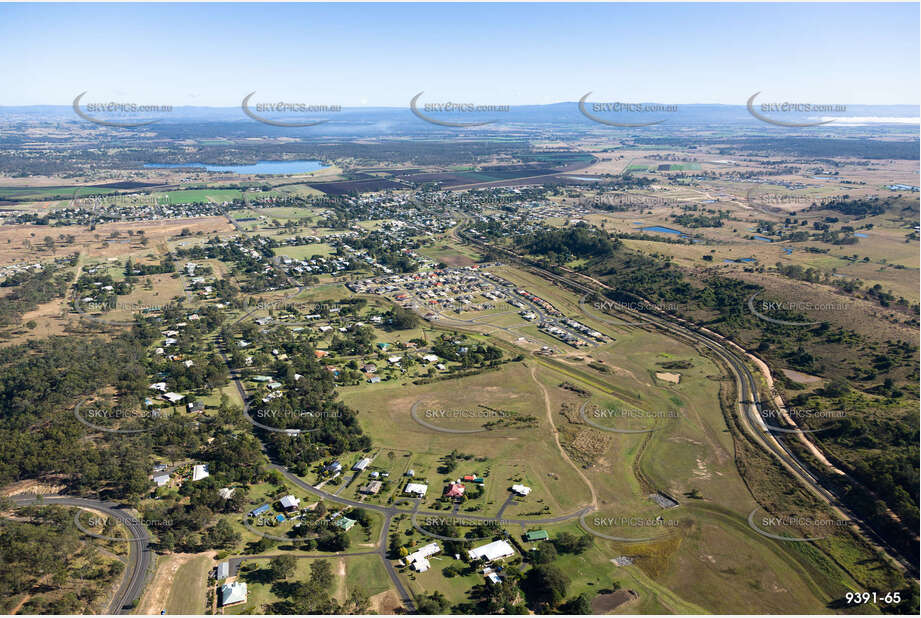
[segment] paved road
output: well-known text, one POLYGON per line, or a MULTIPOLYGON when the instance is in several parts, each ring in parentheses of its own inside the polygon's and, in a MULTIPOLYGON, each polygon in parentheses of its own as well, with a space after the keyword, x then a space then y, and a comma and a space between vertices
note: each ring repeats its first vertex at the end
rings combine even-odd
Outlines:
MULTIPOLYGON (((917 574, 917 569, 876 533, 874 529, 845 506, 834 492, 825 487, 817 477, 803 464, 783 441, 783 435, 770 429, 763 421, 761 403, 756 379, 745 361, 737 352, 745 354, 742 348, 729 342, 723 337, 685 320, 665 315, 654 315, 622 307, 622 312, 638 319, 644 328, 658 328, 672 335, 704 346, 721 359, 729 369, 738 385, 740 398, 738 404, 741 410, 740 419, 746 432, 767 451, 773 455, 804 485, 827 504, 841 519, 858 522, 859 529, 870 542, 913 575, 917 574)), ((547 278, 582 293, 598 294, 598 289, 577 282, 529 263, 513 252, 489 245, 459 232, 459 236, 466 241, 498 251, 547 278)), ((592 279, 599 287, 609 290, 614 289, 596 280, 592 279)))
MULTIPOLYGON (((366 509, 380 513, 385 517, 376 552, 381 556, 386 569, 401 600, 408 610, 412 612, 414 606, 412 597, 403 585, 392 562, 387 556, 387 539, 393 518, 400 514, 412 515, 416 514, 443 517, 445 512, 420 511, 418 502, 410 509, 400 508, 396 505, 386 506, 366 503, 341 497, 309 484, 289 471, 286 467, 271 462, 270 467, 278 471, 293 484, 305 491, 330 501, 358 508, 366 509)), ((578 511, 551 518, 502 520, 504 524, 538 525, 556 523, 573 519, 578 519, 592 510, 590 506, 578 511)), ((242 402, 244 415, 253 423, 258 424, 250 417, 248 396, 237 372, 232 369, 225 351, 219 349, 219 353, 227 365, 242 402)), ((463 514, 452 515, 455 519, 479 522, 496 522, 500 516, 483 516, 463 514)), ((289 299, 301 293, 306 287, 295 284, 296 290, 284 298, 289 299)), ((235 323, 244 320, 259 309, 254 309, 238 317, 235 323)), ((234 558, 237 565, 247 557, 234 558)), ((304 555, 303 558, 313 558, 318 556, 304 555)), ((267 448, 263 442, 262 448, 265 453, 267 448)), ((363 552, 355 555, 364 555, 369 552, 363 552)), ((508 503, 503 506, 503 512, 508 503)))
POLYGON ((129 542, 130 552, 127 568, 121 584, 112 601, 109 610, 110 614, 121 614, 130 613, 130 608, 125 608, 142 595, 153 560, 149 546, 150 536, 146 527, 134 517, 125 512, 118 504, 83 498, 64 496, 39 496, 24 494, 11 497, 14 503, 21 506, 32 504, 40 499, 44 504, 70 506, 100 511, 124 523, 128 529, 131 538, 129 542))

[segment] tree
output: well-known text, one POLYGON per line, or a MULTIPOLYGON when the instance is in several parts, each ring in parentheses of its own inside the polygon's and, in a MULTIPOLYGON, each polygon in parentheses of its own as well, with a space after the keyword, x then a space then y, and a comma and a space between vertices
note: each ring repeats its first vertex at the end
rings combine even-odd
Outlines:
POLYGON ((524 577, 523 586, 531 607, 536 609, 543 605, 555 608, 565 599, 570 580, 559 567, 549 564, 537 566, 528 571, 524 577))
POLYGON ((296 559, 290 555, 283 555, 271 559, 269 566, 273 579, 278 580, 286 579, 296 570, 296 559))
POLYGON ((425 615, 445 614, 450 606, 448 601, 440 591, 436 591, 428 596, 424 594, 419 597, 416 604, 417 608, 417 613, 425 615))
POLYGON ((531 553, 531 560, 536 564, 548 564, 552 562, 557 558, 558 554, 556 547, 551 541, 542 541, 537 547, 537 549, 531 553))
POLYGON ((588 593, 584 593, 564 603, 560 608, 560 612, 565 614, 582 615, 592 614, 591 601, 590 595, 588 593))

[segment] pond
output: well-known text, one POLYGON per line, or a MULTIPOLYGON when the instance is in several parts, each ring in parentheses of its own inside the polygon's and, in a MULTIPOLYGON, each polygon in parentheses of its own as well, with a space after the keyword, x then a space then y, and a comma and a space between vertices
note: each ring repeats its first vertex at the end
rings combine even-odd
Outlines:
POLYGON ((647 227, 642 227, 641 230, 643 231, 647 231, 664 233, 678 235, 683 235, 684 233, 678 230, 661 226, 649 226, 647 227))
POLYGON ((328 167, 320 161, 312 160, 298 160, 296 161, 262 161, 252 164, 206 164, 198 162, 185 163, 181 164, 151 163, 145 164, 144 168, 201 168, 213 172, 229 172, 237 174, 299 174, 316 171, 328 167))

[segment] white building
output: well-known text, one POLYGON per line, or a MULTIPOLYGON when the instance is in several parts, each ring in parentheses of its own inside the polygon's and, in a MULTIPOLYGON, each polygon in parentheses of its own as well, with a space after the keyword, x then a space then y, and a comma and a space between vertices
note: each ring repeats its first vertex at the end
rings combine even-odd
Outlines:
POLYGON ((475 560, 482 559, 488 561, 492 561, 509 557, 515 554, 513 547, 506 540, 499 540, 477 548, 467 551, 471 560, 475 560))
POLYGON ((221 605, 225 607, 231 605, 241 603, 245 603, 247 599, 247 584, 243 582, 233 582, 221 585, 221 605))
POLYGON ((282 507, 286 510, 296 509, 301 501, 292 495, 287 495, 282 497, 280 501, 282 507))
POLYGON ((363 458, 358 462, 352 466, 352 471, 361 471, 365 469, 372 462, 372 458, 363 458))
POLYGON ((511 487, 511 490, 515 493, 521 496, 527 496, 531 492, 531 488, 520 484, 516 484, 511 487))
POLYGON ((194 465, 193 467, 191 480, 194 481, 200 480, 208 477, 209 475, 207 464, 200 464, 198 465, 194 465))
POLYGON ((412 495, 416 495, 419 497, 424 497, 427 492, 427 485, 420 483, 408 483, 405 488, 404 493, 412 495))
POLYGON ((419 572, 425 572, 431 567, 427 558, 440 552, 441 548, 437 543, 431 543, 404 557, 404 563, 419 572))

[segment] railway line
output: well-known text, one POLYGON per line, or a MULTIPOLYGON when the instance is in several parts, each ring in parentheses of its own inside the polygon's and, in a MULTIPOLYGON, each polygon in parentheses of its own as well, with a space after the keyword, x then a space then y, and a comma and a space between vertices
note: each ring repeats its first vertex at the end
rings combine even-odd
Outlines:
MULTIPOLYGON (((747 354, 741 347, 719 335, 680 318, 660 316, 623 307, 617 311, 631 316, 640 323, 625 326, 656 328, 675 337, 704 347, 717 357, 732 375, 737 385, 739 396, 739 420, 747 435, 781 463, 783 467, 816 496, 828 505, 835 514, 842 519, 853 523, 865 540, 902 569, 916 579, 919 571, 912 562, 903 556, 869 525, 844 504, 835 492, 822 484, 821 480, 796 456, 778 433, 771 430, 762 418, 763 406, 760 398, 758 383, 753 373, 739 353, 747 354)), ((599 295, 601 290, 612 291, 611 286, 577 273, 571 274, 590 280, 595 287, 576 281, 572 278, 555 273, 534 264, 512 251, 494 246, 471 237, 459 226, 454 233, 458 239, 506 256, 510 260, 562 286, 586 295, 599 295)))

